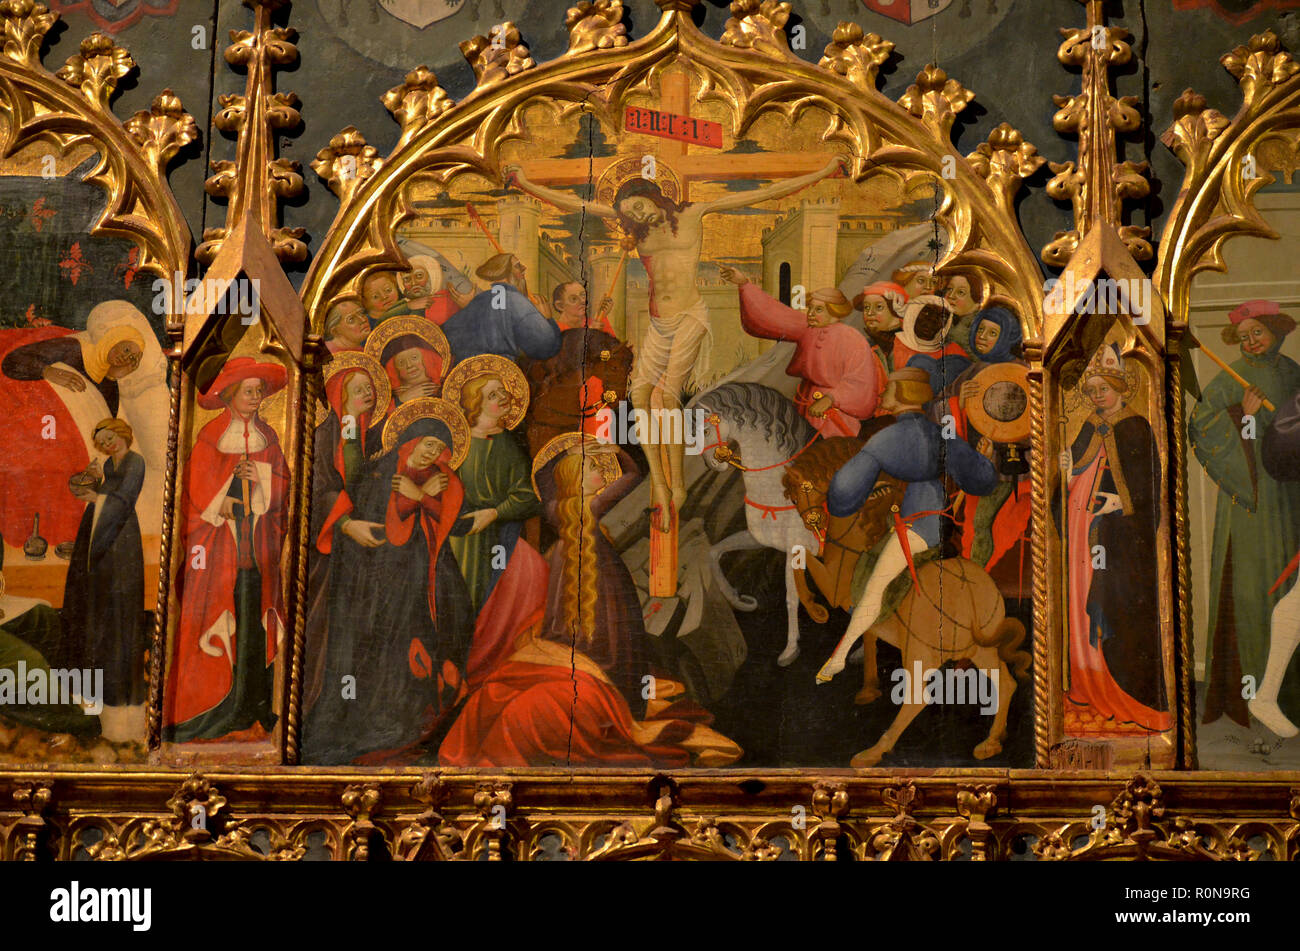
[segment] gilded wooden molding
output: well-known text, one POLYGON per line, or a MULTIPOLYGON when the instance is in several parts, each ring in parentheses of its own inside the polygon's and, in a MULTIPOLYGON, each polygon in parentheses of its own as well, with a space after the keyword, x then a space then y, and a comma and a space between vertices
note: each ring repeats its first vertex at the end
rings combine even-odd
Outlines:
POLYGON ((1039 170, 1046 160, 1038 154, 1037 149, 1008 123, 1002 123, 991 132, 987 141, 979 145, 966 159, 977 172, 986 179, 997 195, 999 206, 1004 215, 1015 218, 1014 202, 1025 181, 1039 170))
POLYGON ((1245 235, 1275 239, 1279 237, 1257 211, 1253 199, 1260 188, 1271 180, 1260 153, 1272 146, 1291 156, 1300 148, 1300 68, 1272 31, 1266 31, 1221 57, 1221 63, 1238 81, 1243 101, 1231 121, 1209 106, 1205 98, 1188 89, 1175 104, 1175 122, 1160 139, 1186 166, 1184 180, 1165 226, 1154 278, 1175 322, 1186 323, 1192 279, 1203 270, 1224 271, 1223 247, 1230 238, 1245 235))
POLYGON ((1293 861, 1300 855, 1300 775, 1172 772, 1048 774, 1031 770, 908 771, 896 777, 839 771, 822 779, 780 771, 738 786, 735 775, 690 773, 583 776, 559 770, 514 771, 486 776, 458 771, 396 771, 381 775, 305 769, 186 773, 121 769, 110 771, 56 771, 0 777, 0 856, 9 860, 160 860, 194 858, 235 860, 572 861, 677 860, 740 861, 1002 861, 1010 860, 1293 861))
POLYGON ((522 41, 522 34, 513 22, 508 21, 493 28, 488 35, 478 35, 460 44, 460 49, 473 70, 477 81, 477 91, 490 87, 536 65, 529 52, 528 46, 522 41))
POLYGON ((627 28, 623 22, 624 10, 622 0, 582 0, 566 11, 565 24, 570 33, 570 44, 566 55, 576 55, 597 50, 620 48, 628 45, 627 28))
POLYGON ((237 135, 237 161, 214 161, 204 189, 211 195, 228 200, 226 226, 206 229, 194 256, 203 264, 212 265, 238 222, 252 220, 271 245, 277 258, 286 264, 305 260, 307 252, 303 230, 280 227, 278 219, 278 201, 300 195, 304 187, 299 164, 276 156, 275 132, 296 129, 301 123, 297 95, 273 91, 273 70, 296 62, 295 30, 271 25, 271 13, 285 4, 285 0, 244 0, 255 12, 255 30, 231 31, 231 43, 223 53, 228 64, 248 70, 245 94, 219 96, 220 107, 212 121, 221 131, 237 135))
POLYGON ((1122 225, 1123 202, 1145 197, 1151 189, 1146 179, 1147 163, 1119 162, 1116 153, 1117 135, 1133 133, 1142 126, 1136 97, 1116 97, 1110 92, 1109 68, 1128 63, 1132 57, 1129 31, 1104 24, 1103 0, 1085 0, 1088 8, 1087 27, 1061 29, 1064 39, 1057 52, 1060 63, 1082 69, 1082 89, 1077 95, 1053 97, 1058 109, 1052 123, 1058 132, 1079 137, 1078 162, 1050 163, 1054 175, 1046 189, 1051 198, 1072 203, 1074 229, 1059 233, 1042 250, 1042 259, 1051 266, 1064 266, 1089 230, 1098 222, 1112 223, 1135 260, 1143 261, 1152 257, 1149 228, 1122 225))

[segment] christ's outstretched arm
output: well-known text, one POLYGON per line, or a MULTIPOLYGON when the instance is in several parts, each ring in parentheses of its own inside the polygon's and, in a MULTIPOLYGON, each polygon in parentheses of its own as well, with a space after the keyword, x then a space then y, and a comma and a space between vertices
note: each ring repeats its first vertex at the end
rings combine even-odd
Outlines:
POLYGON ((521 167, 512 165, 503 170, 506 186, 513 184, 525 192, 566 212, 583 212, 604 218, 613 218, 618 215, 613 208, 602 203, 584 200, 569 192, 564 192, 534 183, 527 179, 521 167))
POLYGON ((735 193, 695 206, 696 214, 703 215, 717 211, 731 210, 749 206, 768 200, 780 198, 790 195, 807 186, 822 180, 847 166, 849 159, 845 156, 836 155, 823 169, 798 177, 781 180, 755 190, 735 193))

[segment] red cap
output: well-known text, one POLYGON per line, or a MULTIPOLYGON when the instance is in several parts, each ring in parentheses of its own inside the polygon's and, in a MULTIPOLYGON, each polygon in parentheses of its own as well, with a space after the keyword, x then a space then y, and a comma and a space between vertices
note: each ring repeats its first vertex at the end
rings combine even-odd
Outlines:
POLYGON ((204 409, 220 409, 225 405, 220 397, 220 393, 228 387, 251 378, 261 379, 267 388, 264 396, 269 396, 284 387, 287 382, 287 370, 279 364, 260 362, 251 357, 237 357, 228 361, 216 378, 205 391, 197 395, 197 401, 204 409))
POLYGON ((1234 324, 1240 323, 1247 319, 1256 319, 1262 316, 1276 316, 1282 311, 1278 303, 1266 300, 1253 300, 1241 304, 1229 314, 1230 321, 1234 324))

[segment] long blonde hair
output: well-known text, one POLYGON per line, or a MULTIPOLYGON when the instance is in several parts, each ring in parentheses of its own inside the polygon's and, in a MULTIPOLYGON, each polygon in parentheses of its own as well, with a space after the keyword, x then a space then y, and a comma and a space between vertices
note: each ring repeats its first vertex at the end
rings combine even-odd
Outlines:
POLYGON ((584 459, 581 454, 567 454, 556 463, 554 476, 557 493, 557 510, 561 540, 565 545, 562 573, 562 604, 564 628, 574 635, 575 643, 590 644, 594 636, 598 573, 596 545, 597 518, 591 510, 589 498, 583 493, 584 459))

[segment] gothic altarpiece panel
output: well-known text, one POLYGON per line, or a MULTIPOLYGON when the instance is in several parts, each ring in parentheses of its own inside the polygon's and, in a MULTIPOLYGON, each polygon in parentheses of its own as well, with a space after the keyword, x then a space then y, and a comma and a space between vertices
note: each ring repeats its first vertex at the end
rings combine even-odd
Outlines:
POLYGON ((933 64, 894 102, 878 89, 895 44, 844 21, 815 65, 792 54, 791 4, 736 0, 719 39, 700 30, 691 0, 658 0, 658 22, 632 37, 620 0, 581 3, 566 12, 567 52, 535 63, 520 27, 505 21, 460 44, 477 86, 458 103, 423 66, 382 97, 401 134, 385 156, 349 126, 310 162, 339 203, 296 291, 286 274, 309 257, 302 230, 281 225, 281 203, 304 193, 301 167, 278 153, 302 117, 274 74, 298 58, 287 3, 251 0, 253 29, 233 32, 224 58, 247 74, 244 94, 222 97, 212 122, 235 139, 237 160, 214 162, 205 188, 226 201, 226 220, 191 251, 165 174, 198 131, 170 91, 122 124, 108 107, 131 56, 98 33, 55 75, 39 59, 54 16, 30 0, 2 2, 3 239, 31 272, 11 282, 27 310, 0 330, 10 443, 37 449, 5 461, 0 651, 0 855, 10 858, 782 859, 1294 858, 1300 804, 1285 739, 1294 734, 1296 429, 1295 290, 1277 279, 1291 227, 1300 78, 1270 32, 1223 57, 1246 100, 1231 121, 1189 90, 1164 141, 1188 168, 1156 256, 1149 231, 1126 223, 1125 205, 1149 193, 1145 167, 1119 157, 1142 118, 1110 76, 1133 57, 1128 36, 1088 0, 1086 25, 1064 31, 1058 59, 1081 74, 1080 91, 1057 99, 1056 130, 1079 140, 1076 161, 1050 164, 1047 194, 1070 204, 1075 224, 1035 255, 1018 225, 1017 197, 1048 163, 1010 124, 960 155, 953 130, 975 95, 933 64), (1223 719, 1276 737, 1247 744, 1223 719), (42 698, 4 700, 6 683, 42 698), (87 675, 65 698, 66 671, 87 675))

